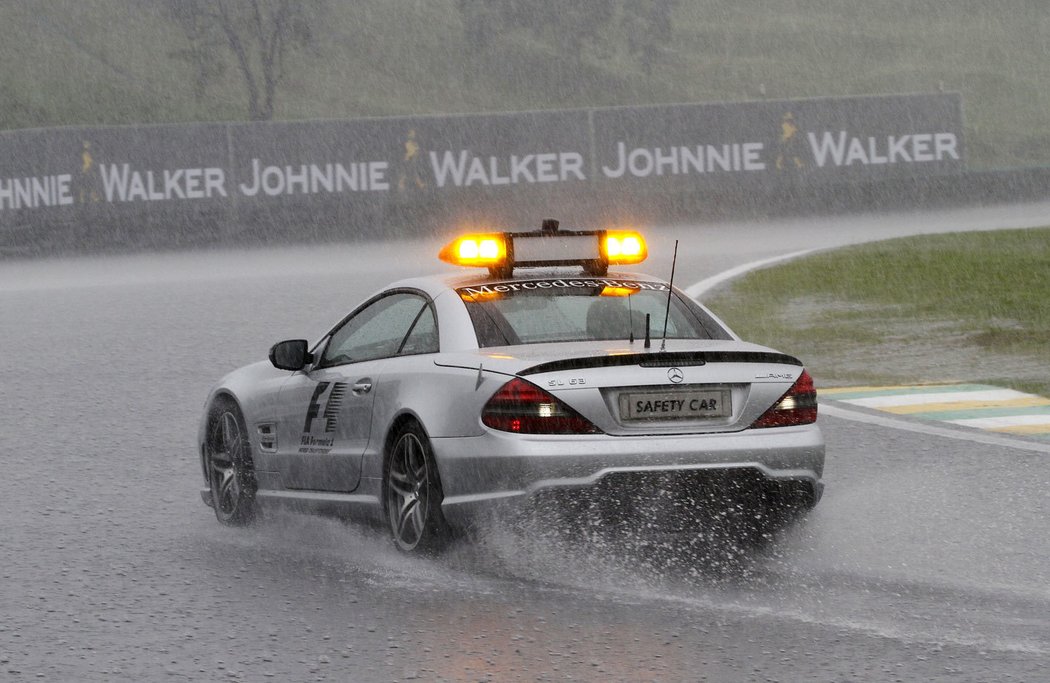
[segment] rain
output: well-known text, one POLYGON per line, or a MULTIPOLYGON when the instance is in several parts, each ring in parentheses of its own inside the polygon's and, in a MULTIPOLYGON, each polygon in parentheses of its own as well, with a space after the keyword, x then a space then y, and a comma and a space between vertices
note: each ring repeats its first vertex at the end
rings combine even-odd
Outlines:
MULTIPOLYGON (((1037 290, 1050 212, 1049 7, 1040 2, 885 1, 467 0, 89 0, 9 1, 0 6, 0 462, 0 679, 72 681, 232 680, 477 681, 1044 681, 1050 660, 1047 434, 1030 428, 983 429, 932 419, 896 399, 901 386, 1026 392, 1012 402, 1032 416, 1045 410, 1046 369, 1025 326, 982 301, 982 328, 952 332, 978 345, 933 343, 952 321, 931 315, 857 341, 752 339, 737 327, 749 274, 898 242, 892 240, 1022 229, 1032 236, 1028 267, 1002 286, 1022 298, 1037 290), (634 269, 674 282, 745 337, 802 359, 815 378, 826 453, 823 499, 803 519, 769 538, 748 539, 717 513, 686 534, 660 536, 618 525, 493 512, 442 553, 406 553, 393 544, 385 524, 269 506, 246 528, 223 526, 204 502, 198 431, 212 386, 234 369, 262 361, 277 340, 318 340, 361 303, 398 279, 456 272, 437 253, 459 232, 532 231, 553 217, 566 229, 637 228, 648 241, 649 260, 634 269)), ((881 310, 869 301, 802 295, 827 275, 812 268, 768 315, 806 332, 824 315, 876 322, 881 310)), ((921 271, 879 273, 879 278, 920 282, 921 271)))

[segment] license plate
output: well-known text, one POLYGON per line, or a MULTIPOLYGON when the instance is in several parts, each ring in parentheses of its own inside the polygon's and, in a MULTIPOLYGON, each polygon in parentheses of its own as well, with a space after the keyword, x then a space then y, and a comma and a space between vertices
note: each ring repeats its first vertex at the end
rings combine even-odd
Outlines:
POLYGON ((726 417, 732 415, 731 396, 729 390, 709 390, 705 391, 671 391, 623 393, 619 395, 620 417, 625 420, 669 420, 700 419, 726 417))

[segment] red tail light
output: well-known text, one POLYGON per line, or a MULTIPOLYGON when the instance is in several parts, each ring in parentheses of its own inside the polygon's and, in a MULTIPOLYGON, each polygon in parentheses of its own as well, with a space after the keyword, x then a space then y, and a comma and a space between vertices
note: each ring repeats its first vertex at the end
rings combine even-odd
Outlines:
POLYGON ((817 397, 812 378, 804 369, 802 373, 793 385, 776 403, 751 425, 752 428, 758 428, 791 426, 809 424, 815 422, 817 418, 817 397))
POLYGON ((588 420, 554 396, 535 385, 516 377, 504 385, 487 402, 482 412, 482 423, 494 429, 515 433, 532 434, 571 434, 600 433, 599 429, 588 420))

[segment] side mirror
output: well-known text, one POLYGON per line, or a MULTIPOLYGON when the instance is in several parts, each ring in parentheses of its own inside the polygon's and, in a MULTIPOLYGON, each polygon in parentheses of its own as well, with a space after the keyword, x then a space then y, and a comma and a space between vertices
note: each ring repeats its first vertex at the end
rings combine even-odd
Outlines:
POLYGON ((279 342, 272 347, 269 353, 269 360, 277 369, 295 371, 301 370, 313 361, 313 355, 309 353, 307 340, 298 339, 296 340, 288 340, 279 342))

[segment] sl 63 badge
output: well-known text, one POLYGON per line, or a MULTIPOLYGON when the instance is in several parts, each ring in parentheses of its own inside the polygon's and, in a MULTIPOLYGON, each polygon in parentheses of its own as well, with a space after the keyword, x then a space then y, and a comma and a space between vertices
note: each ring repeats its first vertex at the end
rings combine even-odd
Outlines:
POLYGON ((571 378, 567 379, 561 378, 556 378, 547 381, 548 387, 578 386, 586 384, 585 378, 571 378))

